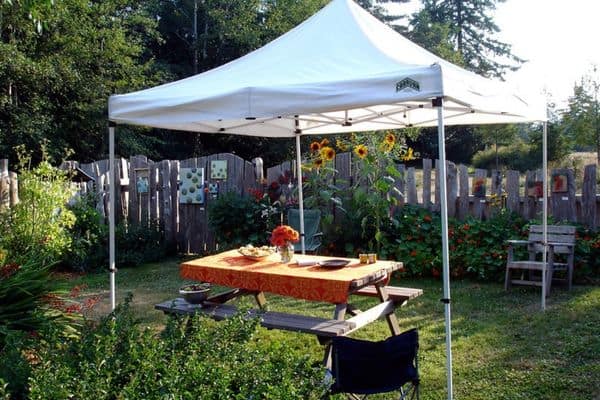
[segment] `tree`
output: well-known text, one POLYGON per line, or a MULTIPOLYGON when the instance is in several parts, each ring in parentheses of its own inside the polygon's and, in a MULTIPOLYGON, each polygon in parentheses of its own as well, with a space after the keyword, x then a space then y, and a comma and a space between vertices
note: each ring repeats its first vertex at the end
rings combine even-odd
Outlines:
POLYGON ((442 24, 449 28, 449 38, 454 48, 462 57, 462 64, 468 69, 484 76, 502 78, 507 70, 516 70, 524 60, 512 54, 510 45, 493 38, 500 30, 489 14, 496 8, 496 4, 506 0, 423 0, 423 11, 413 16, 411 24, 422 31, 428 28, 426 24, 442 24))
POLYGON ((598 69, 594 66, 591 74, 586 75, 581 78, 580 82, 574 85, 574 94, 569 98, 567 109, 563 111, 561 126, 563 133, 573 141, 577 145, 594 147, 597 152, 597 159, 600 164, 600 105, 599 100, 600 82, 597 75, 598 69))
POLYGON ((155 66, 152 55, 144 51, 150 42, 157 40, 156 23, 138 3, 122 0, 89 1, 83 0, 62 0, 43 10, 44 29, 40 32, 29 20, 26 6, 32 2, 5 1, 0 4, 1 21, 0 36, 0 152, 15 161, 14 146, 24 144, 28 150, 35 150, 39 161, 39 144, 43 138, 49 138, 48 153, 57 160, 64 154, 64 147, 73 149, 78 159, 84 161, 97 158, 106 152, 106 108, 109 95, 154 85, 163 79, 162 71, 155 66))

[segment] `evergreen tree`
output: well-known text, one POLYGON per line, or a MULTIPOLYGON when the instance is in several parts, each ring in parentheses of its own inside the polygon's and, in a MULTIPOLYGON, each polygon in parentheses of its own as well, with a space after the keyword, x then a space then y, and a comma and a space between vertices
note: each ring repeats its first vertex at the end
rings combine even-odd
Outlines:
POLYGON ((562 132, 571 139, 574 144, 580 147, 592 147, 597 151, 598 163, 600 163, 600 105, 599 101, 600 83, 597 76, 598 71, 597 67, 593 67, 592 73, 581 78, 580 82, 574 85, 574 94, 569 98, 567 109, 563 111, 563 116, 561 124, 562 132))
MULTIPOLYGON (((524 60, 511 53, 511 46, 492 37, 500 31, 490 14, 495 10, 497 4, 506 0, 423 0, 423 12, 429 17, 424 20, 413 18, 412 25, 421 25, 420 29, 427 29, 422 23, 442 24, 450 28, 449 39, 455 49, 462 57, 462 64, 468 69, 484 76, 502 78, 507 70, 516 70, 524 60)), ((421 14, 420 19, 425 18, 421 14)))

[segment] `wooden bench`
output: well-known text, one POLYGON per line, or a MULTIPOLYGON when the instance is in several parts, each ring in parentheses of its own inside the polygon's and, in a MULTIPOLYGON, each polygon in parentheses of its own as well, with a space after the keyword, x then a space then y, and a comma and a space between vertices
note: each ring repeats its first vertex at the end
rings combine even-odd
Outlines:
MULTIPOLYGON (((252 309, 248 311, 248 317, 259 317, 261 326, 271 329, 278 329, 312 334, 323 337, 345 336, 356 328, 356 324, 352 322, 335 320, 285 313, 252 309)), ((200 313, 216 320, 221 320, 232 317, 238 313, 237 309, 234 305, 216 303, 207 301, 201 305, 197 304, 190 304, 180 298, 154 305, 156 309, 162 311, 167 314, 193 314, 200 313)))
MULTIPOLYGON (((403 304, 409 300, 413 299, 423 294, 423 289, 410 288, 391 286, 385 286, 384 289, 388 295, 389 299, 397 303, 403 304)), ((354 292, 353 294, 357 295, 373 297, 380 297, 375 286, 366 286, 354 292)))

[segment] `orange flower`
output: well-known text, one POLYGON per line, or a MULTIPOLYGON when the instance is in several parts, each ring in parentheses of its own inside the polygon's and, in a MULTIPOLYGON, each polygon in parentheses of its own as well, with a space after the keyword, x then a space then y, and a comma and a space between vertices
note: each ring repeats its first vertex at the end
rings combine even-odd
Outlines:
POLYGON ((322 147, 326 146, 330 143, 328 139, 326 138, 325 138, 321 140, 320 145, 322 147))
POLYGON ((320 143, 315 141, 310 144, 310 151, 313 152, 317 152, 321 149, 321 145, 320 143))
POLYGON ((361 144, 359 145, 358 145, 354 148, 354 152, 359 158, 363 159, 367 156, 368 152, 368 151, 367 147, 361 144))
POLYGON ((334 149, 328 146, 326 146, 321 148, 320 153, 321 156, 324 160, 329 161, 333 160, 335 158, 335 154, 336 154, 334 149))
POLYGON ((299 242, 299 233, 288 225, 281 225, 273 230, 270 241, 272 245, 277 246, 283 246, 289 242, 299 242))

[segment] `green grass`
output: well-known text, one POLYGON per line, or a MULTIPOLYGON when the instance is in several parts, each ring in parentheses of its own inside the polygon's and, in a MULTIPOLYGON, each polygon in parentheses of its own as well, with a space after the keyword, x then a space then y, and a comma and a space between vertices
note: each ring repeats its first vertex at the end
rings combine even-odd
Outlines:
MULTIPOLYGON (((452 281, 452 337, 454 392, 456 399, 600 399, 600 287, 577 286, 570 292, 556 287, 548 299, 546 312, 540 312, 540 293, 538 288, 516 288, 506 293, 500 283, 478 283, 467 281, 452 281)), ((420 333, 420 349, 419 358, 422 383, 422 399, 445 399, 446 393, 444 309, 439 300, 442 296, 441 281, 431 280, 395 279, 394 285, 423 288, 424 294, 396 312, 402 329, 417 327, 420 333)), ((117 274, 117 301, 122 300, 126 292, 134 292, 134 309, 143 323, 160 329, 166 317, 152 308, 154 304, 177 296, 177 289, 184 282, 178 275, 178 259, 160 263, 149 264, 133 269, 121 269, 117 274)), ((270 310, 303 313, 331 318, 334 309, 330 304, 306 302, 272 295, 267 295, 270 310)), ((318 361, 322 355, 322 349, 315 338, 309 335, 278 331, 260 330, 258 340, 280 340, 288 347, 303 349, 318 361)), ((93 318, 108 311, 108 274, 98 274, 73 278, 72 284, 87 284, 84 295, 102 295, 103 299, 89 316, 93 318)), ((386 322, 379 321, 356 332, 355 336, 372 340, 382 339, 389 335, 386 322)), ((355 296, 352 301, 360 308, 366 308, 374 299, 355 296)), ((248 297, 238 301, 251 305, 252 298, 248 297)))

